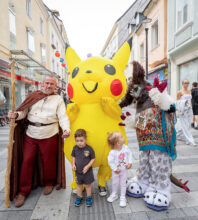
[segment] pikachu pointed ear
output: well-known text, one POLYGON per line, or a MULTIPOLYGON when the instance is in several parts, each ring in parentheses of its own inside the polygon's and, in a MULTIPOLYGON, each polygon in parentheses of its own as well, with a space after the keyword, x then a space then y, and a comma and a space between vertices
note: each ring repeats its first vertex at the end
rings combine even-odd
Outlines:
POLYGON ((65 53, 67 65, 70 72, 74 69, 76 65, 78 65, 81 61, 81 60, 74 50, 66 43, 65 53))
POLYGON ((128 62, 128 60, 130 56, 131 49, 132 43, 132 38, 131 38, 126 42, 124 43, 113 57, 112 59, 116 64, 120 66, 121 70, 124 71, 124 69, 125 69, 128 62))

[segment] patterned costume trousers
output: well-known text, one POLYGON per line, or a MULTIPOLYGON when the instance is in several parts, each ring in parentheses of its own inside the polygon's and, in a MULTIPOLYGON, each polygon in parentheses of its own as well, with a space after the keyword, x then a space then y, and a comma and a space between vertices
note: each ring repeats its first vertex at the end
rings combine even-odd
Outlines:
POLYGON ((172 161, 167 152, 164 152, 156 150, 147 150, 143 151, 140 151, 139 160, 139 167, 137 171, 137 177, 139 181, 145 184, 150 188, 154 190, 165 190, 170 187, 171 182, 170 181, 170 176, 172 169, 172 161))

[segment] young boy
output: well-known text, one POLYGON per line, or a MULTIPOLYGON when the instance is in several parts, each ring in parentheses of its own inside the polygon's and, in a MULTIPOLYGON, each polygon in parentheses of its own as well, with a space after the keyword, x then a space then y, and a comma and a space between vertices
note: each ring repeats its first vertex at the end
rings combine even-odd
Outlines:
POLYGON ((86 203, 87 207, 92 205, 92 199, 91 195, 92 191, 92 185, 91 185, 94 180, 93 169, 92 171, 92 166, 95 160, 95 155, 94 151, 91 147, 86 144, 87 137, 86 135, 86 131, 83 129, 78 129, 75 133, 75 138, 76 144, 73 149, 71 156, 72 156, 72 170, 75 171, 77 184, 77 197, 75 202, 75 206, 80 206, 80 205, 82 201, 82 191, 83 183, 85 186, 86 192, 87 194, 86 203))

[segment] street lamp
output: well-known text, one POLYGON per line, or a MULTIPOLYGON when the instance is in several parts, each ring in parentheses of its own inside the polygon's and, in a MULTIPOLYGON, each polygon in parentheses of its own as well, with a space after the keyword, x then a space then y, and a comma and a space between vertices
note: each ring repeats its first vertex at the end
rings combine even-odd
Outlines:
POLYGON ((145 29, 146 41, 146 79, 148 79, 148 31, 149 27, 148 29, 148 24, 151 23, 152 19, 145 17, 145 18, 142 22, 145 29))

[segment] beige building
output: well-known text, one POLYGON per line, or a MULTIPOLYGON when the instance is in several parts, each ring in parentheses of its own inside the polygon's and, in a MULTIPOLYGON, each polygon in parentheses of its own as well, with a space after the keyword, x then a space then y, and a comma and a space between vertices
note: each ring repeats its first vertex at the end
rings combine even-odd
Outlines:
MULTIPOLYGON (((60 68, 53 69, 52 62, 52 57, 57 49, 52 46, 51 37, 52 28, 55 37, 59 43, 59 50, 62 51, 62 56, 65 46, 65 44, 68 40, 64 26, 61 20, 51 11, 47 8, 41 0, 0 0, 0 7, 1 11, 0 16, 0 27, 1 31, 0 40, 0 88, 7 98, 6 108, 10 108, 10 99, 11 101, 10 92, 10 56, 16 59, 15 73, 16 77, 16 105, 18 106, 30 92, 40 87, 39 83, 41 82, 45 74, 54 74, 57 78, 60 89, 66 89, 66 70, 60 67, 60 68)), ((60 61, 58 65, 61 65, 60 61)))
POLYGON ((135 60, 141 63, 146 71, 146 34, 145 27, 148 31, 148 79, 152 82, 155 77, 156 77, 163 81, 168 79, 168 73, 167 50, 167 0, 136 0, 116 22, 113 27, 101 52, 101 54, 106 53, 107 57, 111 57, 118 48, 126 41, 131 37, 133 37, 132 44, 131 55, 127 66, 125 70, 126 79, 130 79, 132 74, 132 61, 135 60), (150 23, 144 24, 144 22, 150 20, 150 23))
MULTIPOLYGON (((152 0, 146 9, 142 12, 147 18, 152 20, 148 23, 142 23, 138 29, 135 34, 137 39, 135 44, 138 45, 136 52, 136 56, 138 61, 146 68, 146 32, 145 28, 148 28, 148 80, 152 82, 155 77, 159 78, 160 81, 168 81, 168 72, 167 49, 167 0, 152 0)), ((135 19, 138 20, 138 12, 135 17, 135 19)))

